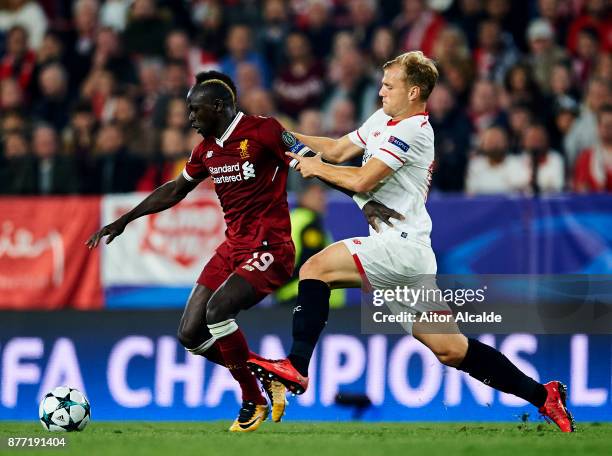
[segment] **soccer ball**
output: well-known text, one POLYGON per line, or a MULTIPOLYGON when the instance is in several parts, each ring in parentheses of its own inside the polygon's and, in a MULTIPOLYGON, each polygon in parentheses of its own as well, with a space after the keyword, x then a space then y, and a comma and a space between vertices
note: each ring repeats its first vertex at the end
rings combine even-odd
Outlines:
POLYGON ((90 405, 86 397, 78 390, 65 386, 60 386, 44 396, 39 407, 39 418, 42 425, 46 430, 54 432, 73 431, 82 431, 87 425, 90 420, 90 405))

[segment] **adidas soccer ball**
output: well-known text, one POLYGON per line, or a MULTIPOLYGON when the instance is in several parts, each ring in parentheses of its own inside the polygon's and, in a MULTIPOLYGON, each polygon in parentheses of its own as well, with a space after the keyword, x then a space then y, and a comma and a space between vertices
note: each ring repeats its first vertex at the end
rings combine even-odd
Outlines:
POLYGON ((90 405, 84 394, 77 390, 66 386, 60 386, 44 396, 39 407, 39 418, 42 425, 46 430, 55 432, 64 431, 82 431, 87 425, 90 420, 90 405))

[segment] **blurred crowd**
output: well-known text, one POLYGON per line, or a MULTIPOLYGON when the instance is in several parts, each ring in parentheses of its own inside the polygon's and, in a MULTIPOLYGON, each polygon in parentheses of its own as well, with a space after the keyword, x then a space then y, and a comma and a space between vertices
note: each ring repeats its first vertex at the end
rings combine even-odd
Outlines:
MULTIPOLYGON (((151 190, 179 173, 199 137, 190 127, 184 98, 196 72, 215 68, 229 74, 238 86, 240 107, 246 114, 276 116, 287 128, 307 134, 338 137, 355 129, 378 108, 381 65, 402 51, 420 49, 437 62, 441 76, 427 106, 436 137, 436 160, 432 191, 478 194, 612 191, 612 23, 610 0, 135 0, 0 0, 0 193, 18 195, 45 194, 93 194, 151 190)), ((300 189, 301 181, 294 174, 289 189, 300 189)))

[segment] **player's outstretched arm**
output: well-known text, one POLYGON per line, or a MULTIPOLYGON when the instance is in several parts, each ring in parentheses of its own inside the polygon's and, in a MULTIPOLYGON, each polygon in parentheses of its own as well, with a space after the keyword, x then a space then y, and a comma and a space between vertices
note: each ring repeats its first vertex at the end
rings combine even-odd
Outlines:
POLYGON ((356 145, 350 140, 348 134, 338 139, 334 139, 326 137, 322 137, 310 136, 297 133, 294 133, 295 137, 305 145, 314 151, 321 154, 323 159, 331 163, 341 163, 351 159, 363 153, 363 148, 356 145))
POLYGON ((160 212, 173 206, 185 198, 186 195, 198 185, 199 181, 189 181, 180 174, 176 179, 168 182, 157 188, 138 205, 115 221, 107 225, 95 233, 87 240, 86 245, 91 249, 97 247, 103 237, 108 236, 105 244, 109 244, 112 240, 123 232, 128 223, 144 215, 160 212))

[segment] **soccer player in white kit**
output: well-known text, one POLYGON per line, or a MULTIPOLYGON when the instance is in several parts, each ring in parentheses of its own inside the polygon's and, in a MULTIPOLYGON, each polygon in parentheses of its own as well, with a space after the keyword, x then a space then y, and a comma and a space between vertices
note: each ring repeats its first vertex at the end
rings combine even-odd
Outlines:
MULTIPOLYGON (((421 284, 425 276, 433 277, 438 269, 430 241, 431 221, 425 206, 434 159, 434 134, 426 112, 426 102, 437 81, 438 73, 434 63, 418 50, 401 55, 385 64, 380 94, 383 107, 372 115, 359 129, 337 140, 296 134, 296 139, 321 155, 310 157, 288 152, 298 163, 297 168, 305 178, 317 177, 339 187, 355 192, 354 199, 360 207, 372 198, 403 215, 393 226, 380 226, 366 237, 351 238, 331 245, 309 259, 300 270, 299 294, 293 316, 293 344, 288 358, 283 360, 250 359, 249 363, 254 372, 262 377, 278 379, 291 391, 301 395, 308 386, 308 365, 316 344, 328 318, 330 289, 353 287, 384 289, 421 284), (337 166, 329 163, 341 163, 363 153, 362 167, 337 166)), ((573 419, 566 407, 566 387, 556 380, 542 385, 526 375, 497 350, 474 339, 468 339, 457 330, 439 334, 432 333, 430 324, 416 321, 410 329, 413 336, 428 347, 442 363, 466 372, 489 386, 525 399, 537 407, 542 415, 556 423, 563 432, 574 431, 573 419)), ((427 312, 426 303, 415 308, 417 312, 427 312)))

